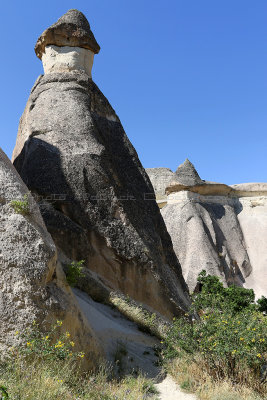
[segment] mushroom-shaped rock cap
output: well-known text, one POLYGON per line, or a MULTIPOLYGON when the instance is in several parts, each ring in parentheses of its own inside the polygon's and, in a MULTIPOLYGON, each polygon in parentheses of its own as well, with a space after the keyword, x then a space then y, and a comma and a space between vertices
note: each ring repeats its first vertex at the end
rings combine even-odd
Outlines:
POLYGON ((97 42, 90 28, 90 25, 87 19, 82 12, 72 9, 66 13, 54 24, 44 31, 40 37, 39 37, 35 46, 35 52, 38 58, 42 59, 42 56, 45 51, 45 47, 49 45, 55 45, 60 47, 65 46, 75 47, 79 47, 91 50, 95 54, 99 53, 100 47, 97 42))
POLYGON ((203 182, 199 176, 193 164, 187 159, 186 159, 183 164, 182 164, 177 168, 176 173, 179 183, 189 186, 197 185, 203 183, 203 182))

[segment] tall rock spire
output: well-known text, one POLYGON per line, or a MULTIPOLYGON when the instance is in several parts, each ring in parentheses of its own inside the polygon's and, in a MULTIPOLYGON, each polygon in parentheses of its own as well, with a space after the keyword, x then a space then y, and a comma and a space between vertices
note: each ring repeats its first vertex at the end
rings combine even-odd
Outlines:
POLYGON ((182 164, 177 168, 176 173, 179 183, 189 186, 203 183, 203 182, 200 177, 193 164, 187 159, 186 159, 183 164, 182 164))
MULTIPOLYGON (((174 253, 170 239, 153 195, 153 189, 149 179, 113 108, 87 73, 74 63, 72 71, 67 70, 67 63, 62 63, 62 68, 57 64, 38 79, 32 91, 20 123, 16 147, 13 154, 14 164, 30 190, 34 191, 42 201, 40 205, 45 222, 57 246, 59 253, 70 260, 85 260, 86 269, 96 272, 110 289, 120 291, 156 311, 170 317, 187 309, 189 305, 188 289, 183 278, 180 265, 174 253)), ((70 38, 76 38, 75 27, 79 26, 80 32, 88 32, 89 27, 79 12, 71 11, 45 32, 52 30, 53 45, 46 44, 42 60, 47 52, 54 50, 58 52, 58 45, 63 44, 68 56, 73 48, 66 45, 65 27, 69 26, 70 38), (60 37, 64 38, 63 42, 58 41, 57 32, 64 32, 60 37), (75 15, 75 23, 69 23, 75 15)), ((79 33, 77 41, 72 44, 81 46, 86 41, 79 41, 83 35, 79 33)), ((87 283, 83 281, 83 290, 89 290, 87 283)), ((41 36, 47 38, 49 33, 41 36)))

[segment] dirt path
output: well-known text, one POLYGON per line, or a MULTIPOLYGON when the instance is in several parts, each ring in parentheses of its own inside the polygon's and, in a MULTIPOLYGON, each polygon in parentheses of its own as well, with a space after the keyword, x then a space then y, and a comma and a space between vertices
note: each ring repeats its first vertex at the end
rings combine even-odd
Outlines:
POLYGON ((159 392, 159 399, 162 400, 197 400, 196 396, 191 394, 188 394, 182 391, 179 387, 173 380, 170 376, 167 376, 163 381, 158 384, 155 385, 157 389, 159 392))

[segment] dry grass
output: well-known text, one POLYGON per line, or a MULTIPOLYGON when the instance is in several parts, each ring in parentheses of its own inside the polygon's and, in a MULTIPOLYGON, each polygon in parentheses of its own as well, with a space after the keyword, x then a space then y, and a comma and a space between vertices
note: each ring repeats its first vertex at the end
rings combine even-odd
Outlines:
MULTIPOLYGON (((261 394, 252 389, 241 384, 234 384, 229 380, 216 380, 207 373, 202 359, 197 357, 195 361, 185 356, 183 357, 174 359, 167 364, 167 370, 176 382, 180 385, 182 389, 190 392, 194 392, 200 400, 266 400, 267 396, 267 385, 261 385, 261 394)), ((255 386, 255 382, 251 382, 251 387, 255 386)))
POLYGON ((113 291, 110 296, 109 300, 110 304, 116 308, 125 316, 130 320, 136 323, 141 330, 146 331, 156 336, 161 339, 165 336, 168 326, 166 322, 156 314, 151 312, 127 296, 119 295, 113 291))
POLYGON ((9 395, 8 400, 94 400, 122 400, 126 399, 133 400, 142 400, 149 397, 151 400, 157 398, 156 393, 152 381, 148 380, 141 376, 136 377, 129 376, 120 381, 109 378, 111 371, 107 368, 101 368, 97 374, 84 376, 78 375, 68 363, 51 364, 25 363, 22 359, 17 359, 8 365, 1 367, 0 374, 0 386, 6 387, 9 395))

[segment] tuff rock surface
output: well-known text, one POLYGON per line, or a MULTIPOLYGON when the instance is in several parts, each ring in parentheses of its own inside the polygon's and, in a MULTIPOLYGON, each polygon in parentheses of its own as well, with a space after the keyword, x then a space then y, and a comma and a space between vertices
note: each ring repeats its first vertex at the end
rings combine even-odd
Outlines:
POLYGON ((167 186, 169 186, 172 182, 172 184, 177 183, 178 185, 178 180, 176 174, 169 169, 167 168, 147 168, 146 171, 149 177, 154 189, 156 197, 157 202, 160 208, 166 205, 167 200, 167 196, 165 192, 167 186))
POLYGON ((78 47, 73 47, 67 46, 59 47, 54 45, 50 45, 45 47, 45 52, 42 57, 44 73, 52 73, 69 72, 74 70, 78 70, 85 71, 90 78, 93 65, 94 58, 94 54, 90 50, 78 47))
MULTIPOLYGON (((227 285, 234 283, 238 285, 254 289, 256 296, 267 295, 267 252, 264 243, 267 236, 267 183, 259 183, 243 184, 230 186, 223 184, 205 181, 201 180, 196 172, 193 177, 187 171, 195 171, 194 166, 187 160, 176 172, 173 180, 169 180, 165 188, 165 204, 161 211, 168 230, 171 236, 175 252, 181 264, 185 279, 191 291, 195 290, 197 283, 197 277, 200 271, 204 269, 209 273, 218 276, 227 285)), ((151 178, 156 194, 160 188, 155 180, 155 174, 149 168, 148 173, 151 178)), ((161 194, 164 188, 160 187, 161 194)), ((162 202, 158 201, 161 208, 162 202)))
POLYGON ((33 320, 47 327, 59 320, 63 321, 62 330, 68 330, 76 344, 75 350, 85 350, 86 360, 92 367, 101 356, 102 350, 94 334, 80 310, 76 299, 67 283, 61 266, 57 258, 56 246, 46 228, 37 205, 19 175, 10 161, 0 148, 0 295, 0 313, 1 317, 0 332, 0 348, 2 357, 10 347, 17 344, 18 339, 15 334, 16 331, 24 332, 26 328, 31 326, 33 320), (12 201, 22 200, 27 193, 30 212, 24 215, 16 212, 12 206, 12 201))
POLYGON ((39 77, 33 88, 20 123, 16 146, 13 155, 14 165, 29 188, 37 197, 45 223, 58 248, 67 258, 75 260, 85 260, 85 265, 89 270, 97 273, 106 286, 118 290, 164 315, 171 316, 188 308, 188 291, 168 233, 156 203, 151 183, 139 160, 136 152, 126 135, 118 117, 106 98, 88 75, 83 70, 58 73, 49 73, 39 77))
POLYGON ((187 159, 186 158, 185 162, 178 167, 175 173, 177 177, 179 183, 189 186, 197 185, 202 183, 202 181, 199 176, 193 164, 187 159))
POLYGON ((50 45, 54 45, 59 47, 64 46, 78 47, 88 49, 96 54, 100 52, 100 47, 96 41, 94 36, 91 30, 90 25, 84 14, 79 11, 75 9, 71 9, 66 13, 54 24, 44 31, 37 41, 35 48, 35 52, 38 58, 42 59, 42 57, 45 52, 45 47, 50 45))

